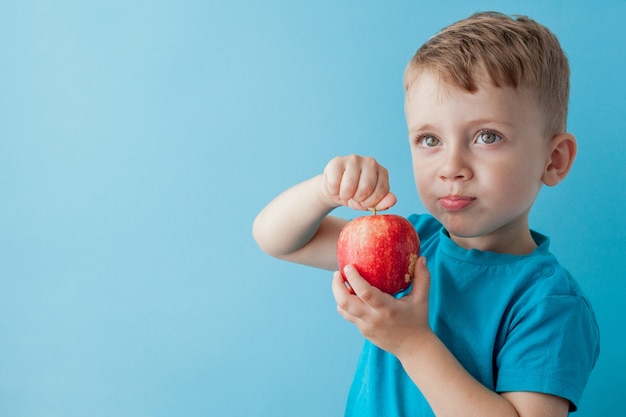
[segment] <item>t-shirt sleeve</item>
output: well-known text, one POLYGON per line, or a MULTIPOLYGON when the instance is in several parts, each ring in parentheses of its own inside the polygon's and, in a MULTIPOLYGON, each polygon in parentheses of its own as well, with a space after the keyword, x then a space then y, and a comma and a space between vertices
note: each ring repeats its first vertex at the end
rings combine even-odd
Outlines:
POLYGON ((496 357, 497 367, 496 392, 532 391, 555 395, 570 400, 570 411, 576 411, 585 386, 599 354, 599 332, 593 311, 584 297, 571 295, 550 296, 523 312, 511 325, 505 342, 496 357))
POLYGON ((406 218, 412 223, 418 234, 420 241, 422 245, 426 244, 431 240, 437 238, 439 233, 442 229, 442 225, 433 217, 431 215, 423 214, 412 214, 406 218))

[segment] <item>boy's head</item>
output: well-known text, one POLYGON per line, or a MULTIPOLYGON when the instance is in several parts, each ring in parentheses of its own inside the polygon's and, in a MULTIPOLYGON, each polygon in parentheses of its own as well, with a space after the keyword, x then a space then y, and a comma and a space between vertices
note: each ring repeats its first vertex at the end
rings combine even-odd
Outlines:
POLYGON ((484 12, 475 14, 444 29, 425 43, 417 52, 407 66, 404 80, 405 90, 408 90, 422 69, 428 69, 438 75, 444 82, 472 93, 477 91, 480 79, 489 80, 495 87, 510 87, 529 93, 546 116, 546 133, 549 137, 565 132, 569 92, 569 67, 567 59, 556 37, 544 26, 526 17, 521 16, 514 18, 495 12, 484 12))

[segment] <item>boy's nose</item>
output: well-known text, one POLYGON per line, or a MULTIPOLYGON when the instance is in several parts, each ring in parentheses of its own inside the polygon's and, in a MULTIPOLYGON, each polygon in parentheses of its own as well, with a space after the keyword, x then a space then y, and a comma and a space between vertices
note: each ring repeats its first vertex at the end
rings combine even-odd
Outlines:
POLYGON ((472 171, 469 166, 466 155, 464 154, 463 150, 455 149, 449 149, 443 156, 441 165, 439 178, 443 180, 469 180, 472 176, 472 171))

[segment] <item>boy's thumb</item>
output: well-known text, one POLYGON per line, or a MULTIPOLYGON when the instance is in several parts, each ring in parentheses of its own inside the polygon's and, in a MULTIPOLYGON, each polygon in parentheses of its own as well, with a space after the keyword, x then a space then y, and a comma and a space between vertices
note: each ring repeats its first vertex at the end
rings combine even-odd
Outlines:
POLYGON ((429 292, 430 284, 430 273, 427 267, 426 260, 425 256, 420 256, 417 261, 414 272, 413 284, 413 288, 418 294, 422 294, 427 297, 429 292))
POLYGON ((397 203, 397 197, 391 192, 390 192, 375 206, 376 210, 386 210, 393 206, 397 203))

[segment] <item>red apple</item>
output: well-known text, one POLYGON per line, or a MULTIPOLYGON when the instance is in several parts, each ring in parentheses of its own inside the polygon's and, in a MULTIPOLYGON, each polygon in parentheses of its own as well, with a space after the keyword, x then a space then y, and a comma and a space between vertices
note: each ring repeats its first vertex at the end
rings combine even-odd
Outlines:
POLYGON ((412 279, 416 262, 420 252, 420 245, 418 236, 412 224, 403 217, 391 214, 379 215, 374 215, 357 218, 347 223, 341 232, 337 244, 337 257, 341 272, 346 265, 352 264, 364 279, 374 286, 389 294, 395 294, 408 288, 412 279))

